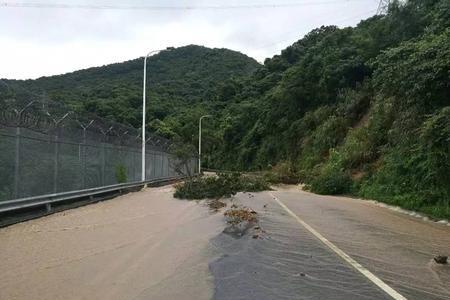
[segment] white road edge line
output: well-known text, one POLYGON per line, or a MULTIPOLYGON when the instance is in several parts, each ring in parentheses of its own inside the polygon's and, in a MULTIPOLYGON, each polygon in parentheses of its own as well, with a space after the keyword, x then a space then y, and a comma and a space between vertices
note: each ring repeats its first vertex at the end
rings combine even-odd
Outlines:
POLYGON ((304 227, 317 238, 327 246, 348 263, 367 278, 380 288, 391 297, 396 300, 407 300, 407 299, 384 282, 352 258, 323 236, 313 228, 301 219, 293 212, 282 202, 270 192, 269 193, 278 204, 289 214, 293 217, 304 227))

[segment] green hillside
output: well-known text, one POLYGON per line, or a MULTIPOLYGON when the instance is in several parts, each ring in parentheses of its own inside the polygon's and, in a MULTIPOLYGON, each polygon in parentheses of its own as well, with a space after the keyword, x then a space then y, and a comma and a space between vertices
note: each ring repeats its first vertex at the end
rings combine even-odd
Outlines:
POLYGON ((323 27, 315 30, 265 63, 254 75, 244 80, 231 81, 227 84, 233 89, 233 94, 219 99, 230 103, 221 113, 219 138, 224 142, 212 152, 211 160, 216 168, 265 170, 273 166, 287 180, 304 182, 314 192, 326 194, 350 193, 424 211, 437 216, 449 216, 450 174, 450 4, 447 0, 437 1, 410 0, 405 4, 393 3, 387 16, 376 16, 362 22, 354 28, 323 27))
MULTIPOLYGON (((216 96, 215 92, 226 80, 250 74, 260 66, 254 59, 240 53, 226 49, 211 49, 204 47, 191 45, 178 48, 169 48, 149 58, 147 62, 148 112, 148 117, 154 130, 166 131, 161 133, 171 138, 175 134, 160 122, 171 116, 177 119, 183 118, 186 109, 197 115, 196 111, 203 111, 216 96)), ((36 80, 6 80, 8 84, 15 89, 20 91, 24 89, 66 104, 78 112, 89 111, 108 118, 137 127, 141 127, 143 58, 139 58, 121 63, 87 69, 57 76, 43 77, 36 80)))

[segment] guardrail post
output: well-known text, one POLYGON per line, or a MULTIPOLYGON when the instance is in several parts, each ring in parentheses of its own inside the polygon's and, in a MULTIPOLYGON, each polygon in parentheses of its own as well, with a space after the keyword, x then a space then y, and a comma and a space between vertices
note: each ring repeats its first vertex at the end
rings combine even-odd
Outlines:
POLYGON ((20 127, 16 127, 16 132, 15 151, 15 155, 14 176, 14 182, 13 195, 13 199, 15 199, 19 198, 19 192, 20 170, 20 157, 21 137, 21 131, 20 127))
POLYGON ((50 213, 51 211, 51 205, 52 204, 48 203, 45 205, 47 213, 50 213))

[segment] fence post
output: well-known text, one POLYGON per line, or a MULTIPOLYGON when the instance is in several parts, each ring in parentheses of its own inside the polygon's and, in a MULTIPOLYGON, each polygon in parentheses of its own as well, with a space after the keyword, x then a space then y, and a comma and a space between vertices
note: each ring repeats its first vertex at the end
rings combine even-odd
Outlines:
POLYGON ((14 182, 13 199, 17 199, 19 196, 20 166, 20 157, 21 137, 21 132, 20 127, 16 127, 16 134, 15 139, 16 137, 15 146, 15 155, 14 176, 14 182))
POLYGON ((101 185, 104 186, 105 186, 105 143, 103 140, 102 145, 101 163, 101 185))
POLYGON ((150 159, 148 153, 148 148, 146 148, 145 153, 145 180, 151 179, 151 162, 149 161, 150 159), (147 167, 148 166, 150 166, 150 172, 148 172, 147 167))
POLYGON ((56 134, 54 137, 54 145, 55 143, 54 150, 54 165, 53 184, 53 192, 56 193, 57 193, 58 187, 58 178, 59 158, 59 131, 57 127, 56 134))
POLYGON ((165 165, 166 159, 166 155, 165 152, 162 156, 162 164, 163 176, 161 177, 165 178, 166 176, 166 165, 165 167, 166 163, 165 165))
POLYGON ((160 153, 159 158, 160 156, 160 178, 161 178, 165 177, 163 175, 164 166, 162 165, 164 164, 163 161, 163 155, 161 151, 158 153, 160 153))
POLYGON ((168 176, 171 177, 172 177, 171 162, 171 157, 168 153, 168 176))
POLYGON ((135 180, 136 175, 135 160, 135 154, 133 150, 132 152, 132 150, 128 148, 127 151, 129 153, 132 155, 132 180, 133 182, 137 180, 135 180))
POLYGON ((82 147, 81 164, 82 162, 81 169, 82 167, 81 173, 82 171, 81 177, 82 185, 82 189, 86 189, 86 177, 85 179, 86 173, 86 128, 83 128, 83 134, 82 147))
POLYGON ((140 166, 140 161, 139 159, 140 157, 138 152, 134 152, 134 149, 132 149, 133 153, 134 163, 134 181, 139 181, 140 179, 140 175, 138 170, 139 170, 138 166, 140 166))
POLYGON ((113 129, 113 126, 112 126, 106 131, 102 131, 103 136, 101 149, 101 186, 105 186, 105 160, 106 152, 105 154, 106 148, 105 150, 105 145, 108 139, 107 138, 108 133, 113 129))

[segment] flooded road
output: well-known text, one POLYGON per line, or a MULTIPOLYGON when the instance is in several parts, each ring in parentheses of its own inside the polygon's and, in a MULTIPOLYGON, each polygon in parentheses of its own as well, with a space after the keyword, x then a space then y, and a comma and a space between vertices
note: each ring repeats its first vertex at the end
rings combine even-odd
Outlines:
POLYGON ((450 299, 450 265, 437 265, 432 258, 438 254, 450 255, 450 226, 429 222, 378 206, 371 202, 343 197, 323 196, 316 195, 302 191, 297 187, 280 188, 271 193, 280 200, 299 217, 350 256, 386 283, 408 299, 450 299))
POLYGON ((214 253, 210 246, 209 240, 219 234, 224 226, 221 214, 211 214, 206 207, 193 202, 172 199, 173 187, 162 187, 129 194, 107 201, 74 209, 0 229, 0 299, 46 299, 211 299, 213 292, 213 281, 208 267, 209 260, 214 258, 214 253))
POLYGON ((243 205, 251 208, 258 212, 258 226, 264 233, 255 238, 253 234, 261 230, 250 229, 248 234, 238 238, 226 234, 222 234, 212 241, 223 254, 221 258, 211 264, 211 270, 214 276, 215 288, 214 299, 222 300, 243 299, 256 299, 260 300, 281 299, 392 299, 344 262, 306 230, 302 227, 277 204, 276 204, 268 192, 253 194, 238 194, 233 200, 234 205, 243 205))
POLYGON ((203 202, 176 200, 172 197, 173 187, 154 188, 122 196, 112 200, 86 206, 0 229, 0 299, 245 299, 450 299, 450 270, 448 265, 437 265, 432 260, 436 254, 448 255, 450 251, 450 227, 429 222, 381 207, 371 202, 342 197, 320 196, 301 191, 299 187, 290 186, 262 193, 240 193, 224 202, 228 205, 213 213, 203 202), (232 206, 252 208, 258 220, 241 236, 229 234, 223 213, 232 206), (340 256, 297 220, 297 217, 404 298, 394 298, 340 256))

